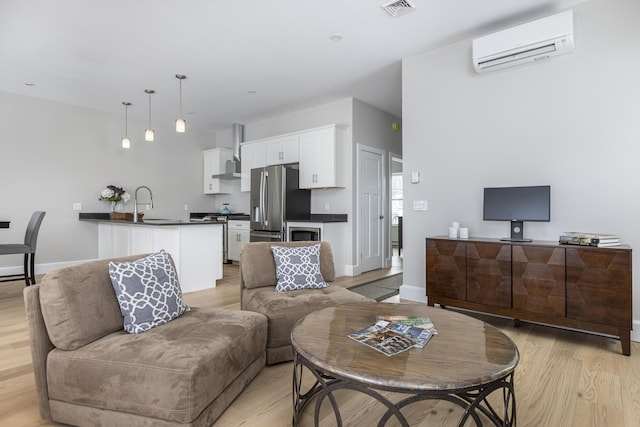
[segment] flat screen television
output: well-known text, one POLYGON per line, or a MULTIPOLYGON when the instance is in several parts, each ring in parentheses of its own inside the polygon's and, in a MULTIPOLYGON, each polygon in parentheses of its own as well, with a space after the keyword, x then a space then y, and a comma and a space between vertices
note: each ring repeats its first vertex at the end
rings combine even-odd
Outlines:
POLYGON ((509 241, 528 242, 532 239, 525 239, 523 231, 523 221, 550 222, 550 185, 545 186, 508 187, 488 188, 484 188, 483 215, 483 219, 489 221, 511 221, 511 234, 509 238, 505 238, 500 240, 509 241))

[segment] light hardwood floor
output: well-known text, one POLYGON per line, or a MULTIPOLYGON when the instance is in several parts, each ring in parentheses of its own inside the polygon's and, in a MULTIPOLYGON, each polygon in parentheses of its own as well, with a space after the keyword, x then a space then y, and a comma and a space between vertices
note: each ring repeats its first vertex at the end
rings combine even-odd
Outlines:
MULTIPOLYGON (((621 355, 619 342, 610 338, 525 323, 516 329, 511 320, 477 315, 503 331, 518 345, 521 357, 515 376, 517 407, 517 426, 522 427, 640 427, 640 344, 632 342, 631 357, 621 355)), ((41 420, 38 412, 22 294, 23 282, 0 283, 0 426, 49 426, 57 424, 41 420)), ((260 373, 215 423, 215 427, 239 426, 274 427, 291 426, 291 362, 263 368, 260 373)), ((225 275, 215 289, 185 294, 185 300, 190 305, 239 309, 238 269, 234 266, 225 266, 225 275)), ((460 410, 445 402, 436 403, 422 402, 405 409, 412 426, 457 426, 460 410)), ((356 426, 376 425, 381 409, 364 397, 351 392, 338 393, 345 425, 356 426)), ((354 278, 342 277, 335 282, 339 285, 348 287, 400 271, 402 267, 400 258, 395 258, 393 268, 369 273, 354 278)), ((320 426, 334 426, 335 421, 323 406, 320 426)), ((302 426, 313 426, 312 407, 304 412, 302 426)), ((399 302, 395 296, 388 302, 399 302)), ((398 425, 391 421, 388 426, 398 425)))

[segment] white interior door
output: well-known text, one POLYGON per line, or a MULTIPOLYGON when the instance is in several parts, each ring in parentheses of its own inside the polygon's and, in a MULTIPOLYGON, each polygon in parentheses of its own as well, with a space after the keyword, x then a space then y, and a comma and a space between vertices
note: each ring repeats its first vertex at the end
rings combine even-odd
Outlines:
POLYGON ((360 146, 359 153, 359 254, 360 273, 384 267, 384 258, 383 254, 385 217, 383 208, 384 204, 384 197, 383 162, 384 152, 368 147, 360 146))

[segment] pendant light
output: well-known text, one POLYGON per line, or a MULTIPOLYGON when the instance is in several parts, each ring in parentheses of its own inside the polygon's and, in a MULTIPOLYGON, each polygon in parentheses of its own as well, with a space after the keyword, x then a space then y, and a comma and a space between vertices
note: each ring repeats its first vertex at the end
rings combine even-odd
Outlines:
POLYGON ((125 107, 125 119, 124 123, 125 125, 125 135, 122 139, 122 148, 129 149, 131 141, 128 137, 128 124, 127 120, 128 112, 128 107, 133 104, 129 102, 122 102, 122 103, 125 107))
POLYGON ((155 91, 150 89, 146 89, 145 91, 148 95, 148 110, 149 108, 148 117, 148 127, 145 131, 145 135, 144 137, 145 141, 149 141, 150 142, 154 141, 154 131, 151 127, 151 95, 156 92, 155 91))
POLYGON ((180 86, 179 105, 179 117, 176 121, 176 132, 183 133, 185 132, 186 128, 186 122, 182 117, 182 82, 186 77, 185 75, 177 74, 175 77, 180 80, 179 81, 180 86))

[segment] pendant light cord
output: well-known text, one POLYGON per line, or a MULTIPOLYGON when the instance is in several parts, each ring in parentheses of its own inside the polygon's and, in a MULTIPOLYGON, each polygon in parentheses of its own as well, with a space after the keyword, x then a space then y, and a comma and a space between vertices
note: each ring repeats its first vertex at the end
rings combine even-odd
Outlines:
POLYGON ((128 137, 128 106, 131 105, 131 104, 127 102, 123 102, 123 103, 125 107, 125 137, 128 137))
POLYGON ((183 118, 182 109, 182 79, 184 78, 180 78, 179 83, 179 108, 180 116, 181 120, 183 118))

